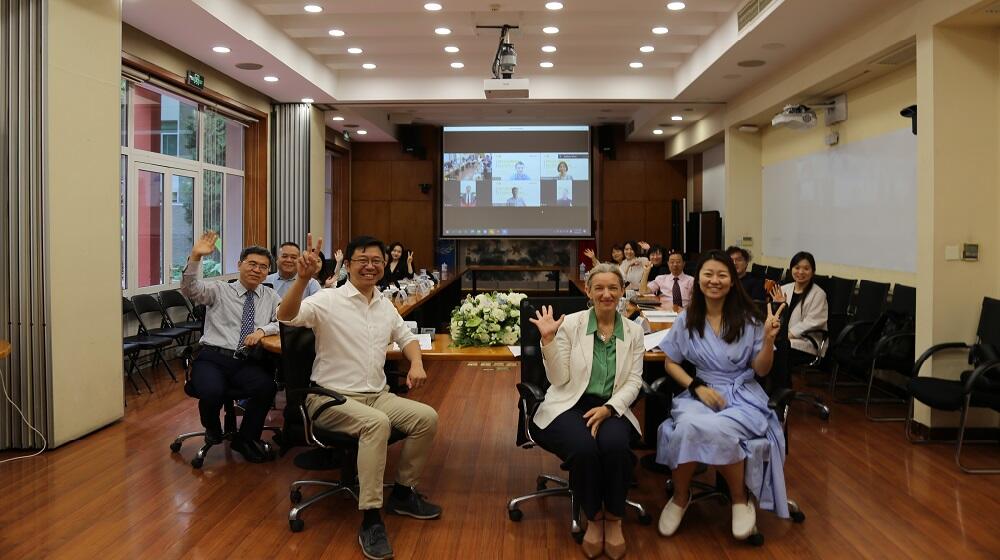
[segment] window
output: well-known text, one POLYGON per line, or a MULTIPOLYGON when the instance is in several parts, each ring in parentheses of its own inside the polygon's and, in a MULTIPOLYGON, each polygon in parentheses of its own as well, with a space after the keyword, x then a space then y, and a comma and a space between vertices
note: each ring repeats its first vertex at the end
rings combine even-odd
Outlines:
POLYGON ((237 273, 236 263, 243 247, 244 125, 185 97, 146 83, 137 84, 122 80, 121 103, 122 132, 120 201, 121 205, 122 287, 126 293, 152 292, 179 284, 195 239, 205 230, 211 229, 221 234, 214 253, 201 260, 205 277, 220 276, 237 273))

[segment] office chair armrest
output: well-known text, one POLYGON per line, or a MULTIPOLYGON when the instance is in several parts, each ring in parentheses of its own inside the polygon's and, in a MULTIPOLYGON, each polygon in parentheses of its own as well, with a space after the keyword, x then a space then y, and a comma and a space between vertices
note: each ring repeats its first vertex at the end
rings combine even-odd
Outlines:
POLYGON ((1000 360, 995 360, 976 368, 966 380, 963 389, 963 395, 969 395, 974 388, 974 386, 979 378, 983 376, 987 373, 993 370, 1000 371, 1000 360))
POLYGON ((673 396, 672 393, 664 389, 664 385, 672 381, 672 379, 666 376, 655 379, 649 386, 650 394, 653 394, 671 397, 673 396))
POLYGON ((325 396, 330 398, 331 400, 323 403, 312 413, 312 421, 316 421, 320 414, 330 407, 342 405, 347 402, 347 398, 335 391, 321 387, 308 387, 302 388, 292 389, 286 392, 290 396, 302 395, 304 397, 309 394, 325 396))
POLYGON ((545 399, 545 392, 535 385, 527 382, 521 382, 516 385, 520 397, 533 407, 535 407, 545 399))
POLYGON ((768 404, 768 408, 776 412, 781 422, 784 423, 785 418, 784 417, 785 409, 795 397, 795 391, 791 389, 779 389, 769 396, 768 404))
POLYGON ((898 340, 907 338, 915 340, 915 333, 909 332, 905 332, 903 333, 897 333, 880 338, 874 347, 873 354, 876 358, 882 355, 888 345, 898 340))
POLYGON ((876 321, 872 320, 865 320, 863 321, 855 321, 847 324, 841 331, 833 342, 831 346, 838 346, 846 341, 849 336, 853 336, 854 331, 860 328, 873 325, 876 321))
POLYGON ((963 342, 948 342, 934 345, 927 349, 915 362, 912 377, 915 378, 919 376, 919 372, 923 364, 934 354, 940 351, 948 349, 971 349, 970 345, 963 342))

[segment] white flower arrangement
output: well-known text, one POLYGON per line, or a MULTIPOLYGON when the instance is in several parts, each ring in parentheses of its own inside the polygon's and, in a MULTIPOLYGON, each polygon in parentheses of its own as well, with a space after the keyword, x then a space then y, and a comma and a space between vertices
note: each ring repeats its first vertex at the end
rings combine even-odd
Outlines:
POLYGON ((514 292, 502 293, 493 292, 489 294, 479 294, 474 297, 469 296, 451 312, 450 332, 453 344, 458 347, 513 345, 520 344, 520 305, 526 294, 514 292))

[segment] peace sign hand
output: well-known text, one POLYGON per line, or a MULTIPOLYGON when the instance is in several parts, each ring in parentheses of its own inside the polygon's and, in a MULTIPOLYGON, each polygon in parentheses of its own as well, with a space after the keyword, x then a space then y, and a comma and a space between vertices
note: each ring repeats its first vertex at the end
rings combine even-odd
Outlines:
POLYGON ((535 314, 536 318, 529 318, 529 321, 537 327, 541 336, 542 343, 546 344, 550 343, 565 319, 565 315, 561 316, 558 321, 554 319, 552 306, 542 306, 541 311, 536 310, 535 314))
POLYGON ((313 246, 313 238, 311 233, 308 233, 306 245, 297 262, 297 273, 299 278, 312 278, 319 272, 322 266, 322 261, 318 255, 323 243, 322 238, 318 239, 317 243, 313 246))
POLYGON ((767 304, 767 315, 764 326, 764 334, 766 341, 773 342, 779 333, 781 326, 781 316, 786 304, 782 302, 776 311, 772 311, 772 306, 767 304))
POLYGON ((413 251, 408 251, 407 262, 408 264, 412 265, 413 259, 413 251))

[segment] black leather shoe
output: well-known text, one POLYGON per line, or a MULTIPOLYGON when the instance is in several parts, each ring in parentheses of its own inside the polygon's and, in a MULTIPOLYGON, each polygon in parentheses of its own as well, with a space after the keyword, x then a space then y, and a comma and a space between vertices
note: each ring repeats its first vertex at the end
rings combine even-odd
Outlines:
POLYGON ((393 552, 390 544, 388 540, 384 525, 380 523, 376 523, 365 529, 363 525, 359 531, 358 538, 363 553, 366 558, 373 560, 381 560, 393 558, 393 552))
POLYGON ((270 461, 274 459, 274 453, 265 448, 264 443, 259 440, 249 440, 237 435, 232 439, 231 448, 241 454, 246 461, 253 463, 262 463, 270 461))
POLYGON ((206 430, 205 438, 205 443, 211 445, 216 445, 220 444, 225 440, 221 432, 212 431, 206 430))
POLYGON ((440 518, 442 511, 441 507, 425 500, 424 497, 415 491, 411 491, 409 497, 405 499, 400 499, 391 494, 387 500, 385 506, 386 511, 392 513, 399 515, 404 515, 419 519, 426 520, 440 518))

